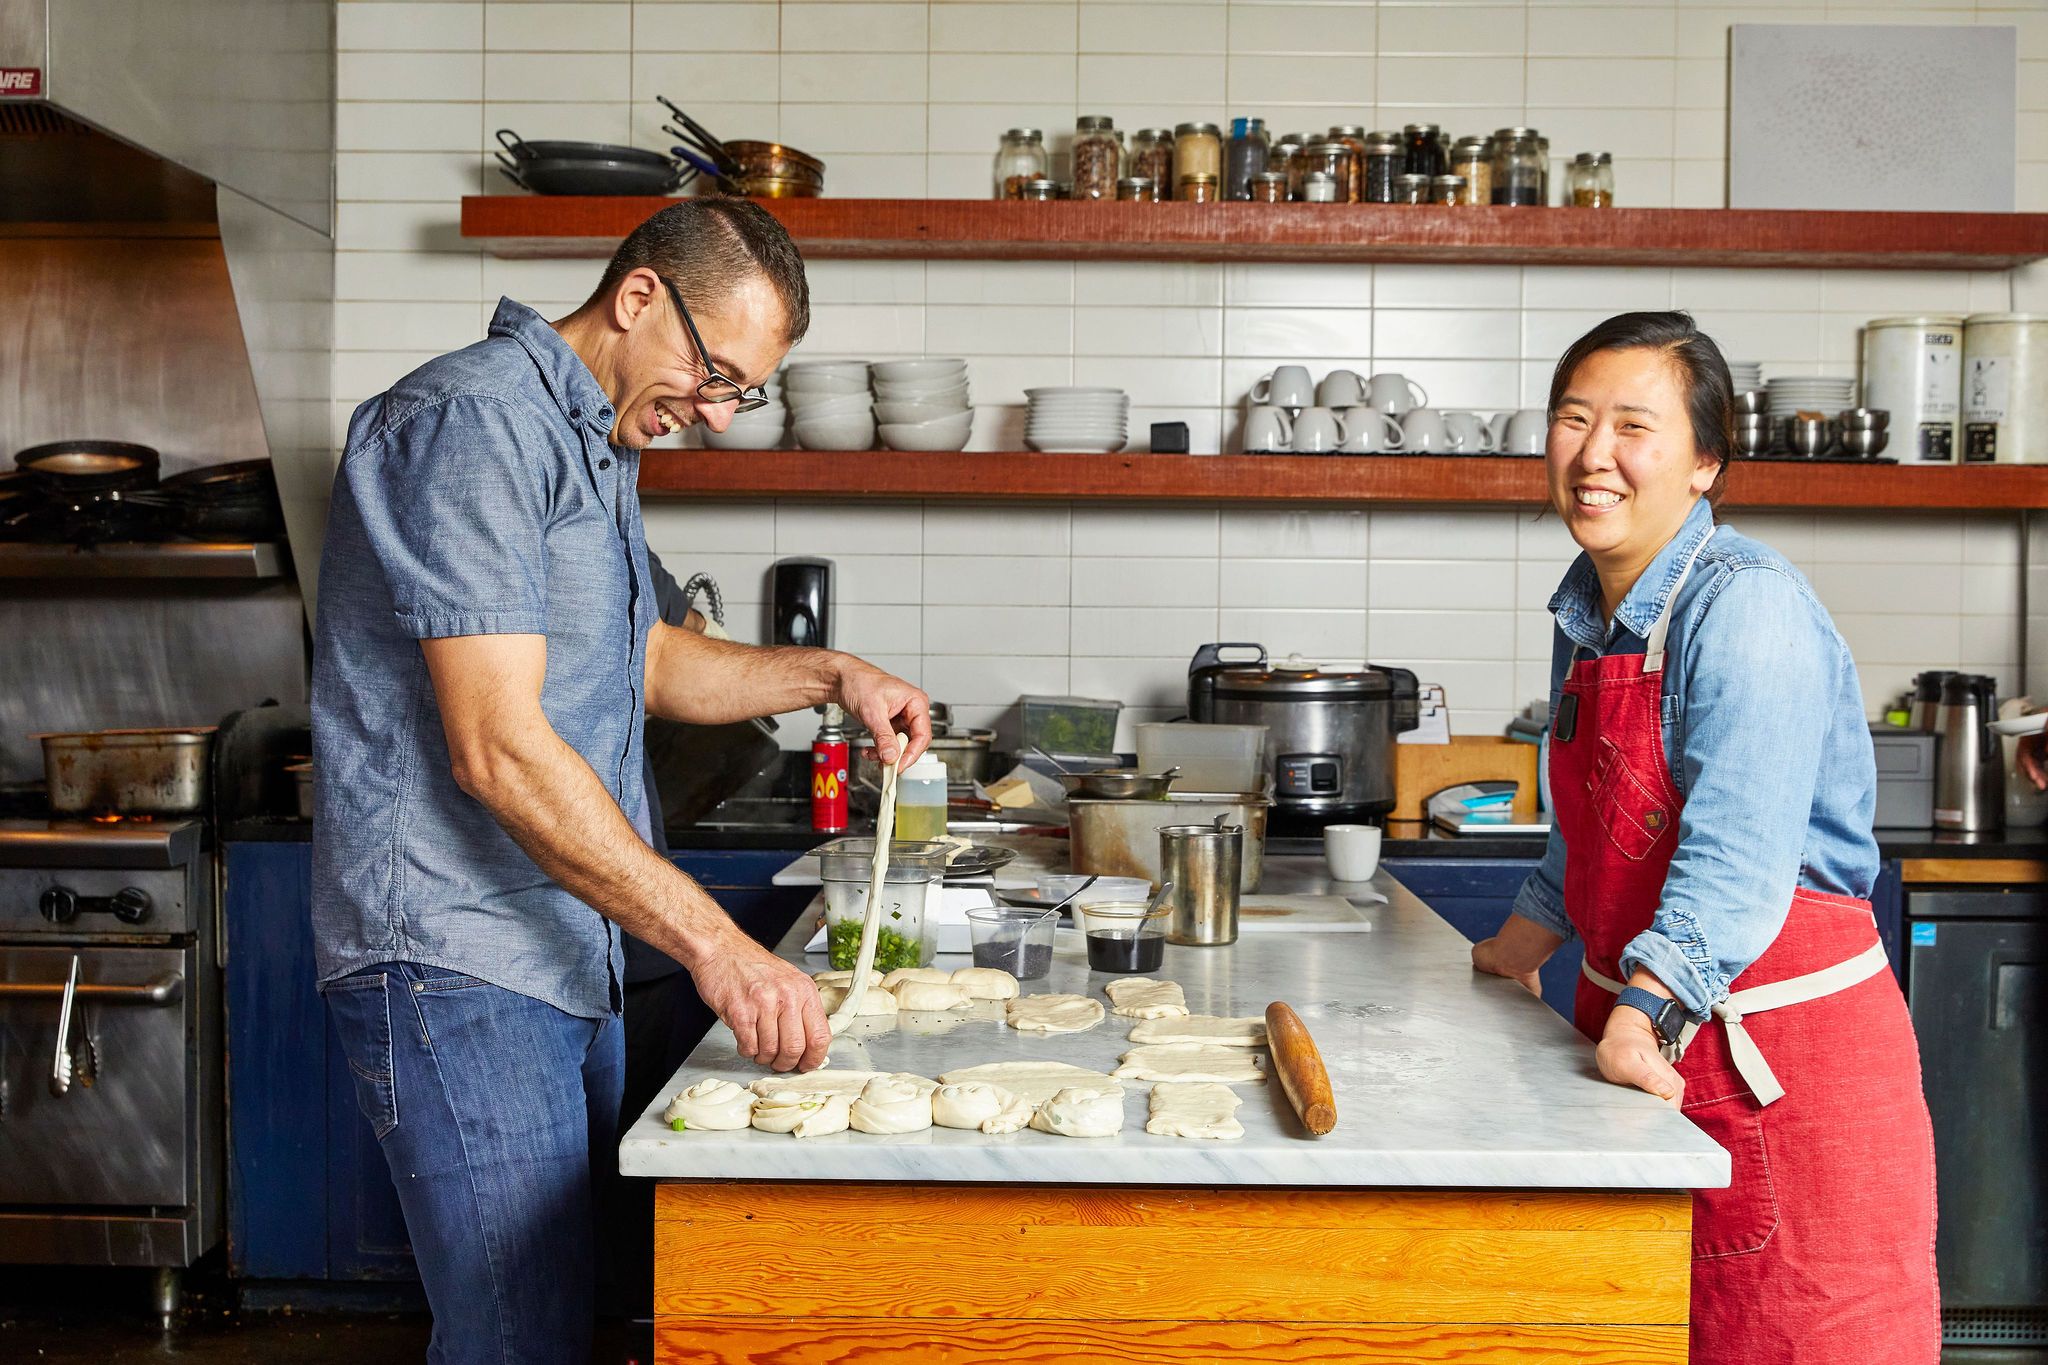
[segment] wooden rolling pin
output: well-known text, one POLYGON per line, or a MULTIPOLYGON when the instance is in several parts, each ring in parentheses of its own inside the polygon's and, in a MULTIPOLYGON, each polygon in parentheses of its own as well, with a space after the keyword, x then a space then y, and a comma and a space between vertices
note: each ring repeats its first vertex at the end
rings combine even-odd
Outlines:
POLYGON ((1297 1013, 1287 1003, 1274 1001, 1265 1010, 1269 1049, 1283 1090, 1309 1133, 1318 1136, 1330 1133, 1336 1125, 1337 1117, 1332 1086, 1318 1047, 1297 1013))

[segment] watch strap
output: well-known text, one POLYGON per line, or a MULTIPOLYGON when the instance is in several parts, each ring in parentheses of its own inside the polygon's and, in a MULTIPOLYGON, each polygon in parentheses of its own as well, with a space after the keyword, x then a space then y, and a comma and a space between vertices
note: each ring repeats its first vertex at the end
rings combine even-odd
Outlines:
POLYGON ((1617 995, 1616 1004, 1634 1008, 1649 1017, 1653 1030, 1661 1043, 1667 1045, 1678 1042, 1684 1019, 1683 1007, 1674 1000, 1635 986, 1627 986, 1617 995))

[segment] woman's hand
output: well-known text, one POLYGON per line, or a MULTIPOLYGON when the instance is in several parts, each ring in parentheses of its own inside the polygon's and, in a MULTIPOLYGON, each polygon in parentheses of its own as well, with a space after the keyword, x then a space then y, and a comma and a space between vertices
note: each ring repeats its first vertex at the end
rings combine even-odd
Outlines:
POLYGON ((1610 1012, 1603 1035, 1596 1048, 1596 1060, 1601 1076, 1612 1083, 1640 1088, 1677 1108, 1682 1106, 1685 1081, 1661 1054, 1659 1042, 1648 1016, 1633 1007, 1616 1007, 1610 1012))
POLYGON ((1513 980, 1535 995, 1541 996, 1539 970, 1562 943, 1562 937, 1533 921, 1517 915, 1510 915, 1496 935, 1474 945, 1471 958, 1475 970, 1513 980))
POLYGON ((2039 791, 2048 791, 2048 762, 2044 762, 2044 749, 2048 749, 2048 735, 2036 734, 2022 737, 2018 742, 2016 757, 2018 765, 2024 774, 2039 791))

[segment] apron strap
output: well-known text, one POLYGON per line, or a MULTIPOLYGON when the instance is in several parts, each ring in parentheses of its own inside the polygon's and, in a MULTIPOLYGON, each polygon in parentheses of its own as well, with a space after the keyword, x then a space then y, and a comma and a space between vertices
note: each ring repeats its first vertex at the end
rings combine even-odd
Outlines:
POLYGON ((1643 669, 1644 674, 1660 672, 1663 666, 1666 640, 1671 617, 1679 596, 1699 557, 1719 528, 1713 525, 1688 557, 1647 637, 1643 669))
MULTIPOLYGON (((1745 1016, 1804 1003, 1850 989, 1887 968, 1888 959, 1882 942, 1875 942, 1853 958, 1816 972, 1734 992, 1712 1006, 1712 1017, 1722 1022, 1727 1032, 1731 1060, 1761 1106, 1769 1106, 1786 1093, 1743 1024, 1745 1016)), ((1666 1044, 1659 1050, 1675 1065, 1702 1025, 1689 1021, 1675 1044, 1666 1044)), ((1625 986, 1598 971, 1588 962, 1582 962, 1582 974, 1599 988, 1618 995, 1625 986)))

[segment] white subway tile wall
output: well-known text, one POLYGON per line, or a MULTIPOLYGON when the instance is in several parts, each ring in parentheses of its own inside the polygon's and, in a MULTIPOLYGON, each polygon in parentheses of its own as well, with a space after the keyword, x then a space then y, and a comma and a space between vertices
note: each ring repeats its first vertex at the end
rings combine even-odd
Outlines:
MULTIPOLYGON (((352 406, 432 355, 477 337, 501 293, 559 316, 587 294, 597 263, 484 259, 455 232, 460 194, 513 192, 492 162, 493 130, 664 146, 662 93, 728 137, 782 137, 826 157, 834 196, 984 197, 997 135, 1016 123, 1046 127, 1060 160, 1075 114, 1107 112, 1125 128, 1261 113, 1275 132, 1434 120, 1457 132, 1525 122, 1546 129, 1560 158, 1587 147, 1614 152, 1620 203, 1713 207, 1723 196, 1727 26, 1740 22, 1929 22, 2015 25, 2020 35, 2019 207, 2048 211, 2048 5, 1915 2, 1885 7, 1433 0, 870 3, 866 0, 614 0, 417 3, 341 0, 338 18, 337 446, 352 406)), ((1551 518, 1495 511, 1320 511, 708 502, 649 500, 649 540, 677 572, 716 572, 739 636, 764 636, 766 569, 779 554, 825 553, 840 565, 837 641, 921 682, 973 721, 994 722, 1022 691, 1122 695, 1134 720, 1179 714, 1187 656, 1210 639, 1258 640, 1273 650, 1405 664, 1448 687, 1458 730, 1490 733, 1543 688, 1550 650, 1545 601, 1574 550, 1551 518)), ((2048 271, 1956 273, 1366 266, 819 261, 811 266, 815 318, 803 357, 967 356, 978 410, 971 450, 1017 449, 1027 386, 1106 382, 1130 391, 1133 445, 1142 450, 1152 421, 1187 421, 1196 453, 1237 449, 1246 390, 1278 363, 1407 373, 1441 406, 1493 412, 1542 403, 1555 356, 1594 321, 1623 308, 1690 307, 1730 354, 1784 373, 1853 373, 1861 323, 1885 314, 2048 308, 2048 271)), ((1807 572, 1855 650, 1873 711, 1922 667, 1972 668, 2018 682, 2020 530, 2011 516, 1734 514, 1732 523, 1775 544, 1807 572)), ((801 716, 783 742, 808 742, 801 716)))

